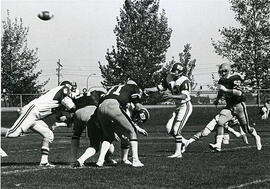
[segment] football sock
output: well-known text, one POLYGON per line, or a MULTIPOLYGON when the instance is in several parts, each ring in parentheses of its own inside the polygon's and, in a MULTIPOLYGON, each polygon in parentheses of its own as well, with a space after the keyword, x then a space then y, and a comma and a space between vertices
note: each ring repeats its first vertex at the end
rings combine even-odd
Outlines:
POLYGON ((71 159, 72 163, 74 161, 77 159, 78 151, 80 145, 80 141, 79 138, 72 138, 71 143, 71 152, 72 158, 71 156, 72 160, 71 159))
POLYGON ((176 145, 175 154, 181 154, 182 140, 182 136, 176 136, 175 141, 176 145))
POLYGON ((216 138, 216 144, 220 149, 221 147, 221 146, 223 139, 223 135, 217 135, 216 138))
POLYGON ((40 162, 41 164, 48 163, 49 148, 45 147, 42 147, 41 150, 41 161, 40 162))
POLYGON ((89 147, 85 150, 84 154, 76 161, 79 161, 80 165, 83 165, 86 160, 91 157, 96 153, 96 150, 94 148, 90 147, 89 147))
POLYGON ((107 141, 103 141, 101 146, 100 153, 98 160, 98 162, 103 163, 105 159, 105 156, 109 149, 111 144, 107 141))
POLYGON ((132 158, 134 162, 135 161, 139 160, 138 151, 138 141, 136 140, 130 140, 132 154, 132 158))
POLYGON ((253 130, 251 133, 252 136, 257 137, 258 137, 258 135, 254 127, 253 130))
POLYGON ((128 159, 128 156, 129 148, 125 149, 122 149, 121 151, 122 157, 122 161, 124 161, 128 159))

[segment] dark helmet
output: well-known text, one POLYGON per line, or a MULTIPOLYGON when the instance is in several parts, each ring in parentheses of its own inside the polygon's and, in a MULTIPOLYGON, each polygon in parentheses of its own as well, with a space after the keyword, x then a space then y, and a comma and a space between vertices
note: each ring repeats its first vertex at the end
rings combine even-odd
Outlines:
POLYGON ((60 86, 68 85, 72 86, 72 83, 71 82, 66 80, 67 81, 62 81, 60 84, 60 86))
POLYGON ((132 116, 132 120, 136 123, 144 123, 148 120, 150 119, 150 114, 148 110, 144 107, 138 111, 135 110, 132 116))

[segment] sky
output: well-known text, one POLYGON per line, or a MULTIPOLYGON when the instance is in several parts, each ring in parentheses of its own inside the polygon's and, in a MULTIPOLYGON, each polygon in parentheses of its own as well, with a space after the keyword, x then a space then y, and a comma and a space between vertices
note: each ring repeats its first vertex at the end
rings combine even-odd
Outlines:
MULTIPOLYGON (((68 80, 77 82, 78 88, 81 90, 87 86, 89 87, 101 86, 102 79, 98 65, 98 60, 103 64, 107 63, 105 56, 107 49, 111 49, 116 42, 115 34, 113 33, 116 23, 116 17, 119 17, 120 10, 123 6, 124 0, 1 0, 1 21, 6 20, 7 14, 7 10, 9 10, 11 19, 22 18, 24 27, 30 27, 27 39, 28 48, 33 49, 38 48, 38 56, 40 60, 38 64, 37 71, 41 69, 43 74, 40 77, 40 82, 50 79, 45 89, 49 89, 57 86, 58 82, 56 67, 59 59, 62 66, 60 81, 68 80), (38 19, 37 14, 45 10, 50 11, 55 16, 49 21, 42 21, 38 19)), ((213 73, 217 78, 217 65, 228 61, 215 54, 210 38, 216 40, 220 39, 219 29, 223 27, 235 26, 234 14, 231 10, 229 0, 160 0, 160 11, 164 8, 168 21, 168 25, 173 31, 170 41, 171 45, 168 50, 166 56, 167 63, 173 57, 178 58, 178 54, 182 51, 185 44, 190 43, 192 48, 191 53, 192 59, 196 59, 196 66, 194 70, 195 81, 206 89, 205 85, 212 84, 211 74, 213 73)))

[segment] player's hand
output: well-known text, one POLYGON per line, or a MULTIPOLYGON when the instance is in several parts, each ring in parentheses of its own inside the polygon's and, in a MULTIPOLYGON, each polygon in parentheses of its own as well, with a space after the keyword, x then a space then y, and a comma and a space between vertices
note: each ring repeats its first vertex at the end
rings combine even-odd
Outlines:
POLYGON ((141 128, 137 131, 140 133, 145 136, 148 136, 148 132, 144 129, 141 128))
POLYGON ((164 99, 168 99, 172 98, 172 95, 169 93, 163 93, 163 97, 164 99))

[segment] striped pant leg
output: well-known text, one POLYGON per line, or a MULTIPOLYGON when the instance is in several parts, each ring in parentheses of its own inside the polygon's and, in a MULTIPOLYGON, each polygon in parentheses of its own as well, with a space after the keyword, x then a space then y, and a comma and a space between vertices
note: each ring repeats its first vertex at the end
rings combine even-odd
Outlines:
POLYGON ((35 107, 35 105, 30 105, 23 108, 22 113, 10 129, 8 129, 6 136, 7 137, 16 137, 20 136, 20 135, 28 130, 31 126, 35 124, 35 122, 37 119, 37 111, 35 107))
POLYGON ((183 104, 179 107, 178 112, 175 118, 175 121, 173 127, 173 132, 175 135, 176 137, 177 135, 181 136, 181 132, 187 121, 191 114, 193 110, 193 109, 192 105, 190 101, 187 102, 183 104))

